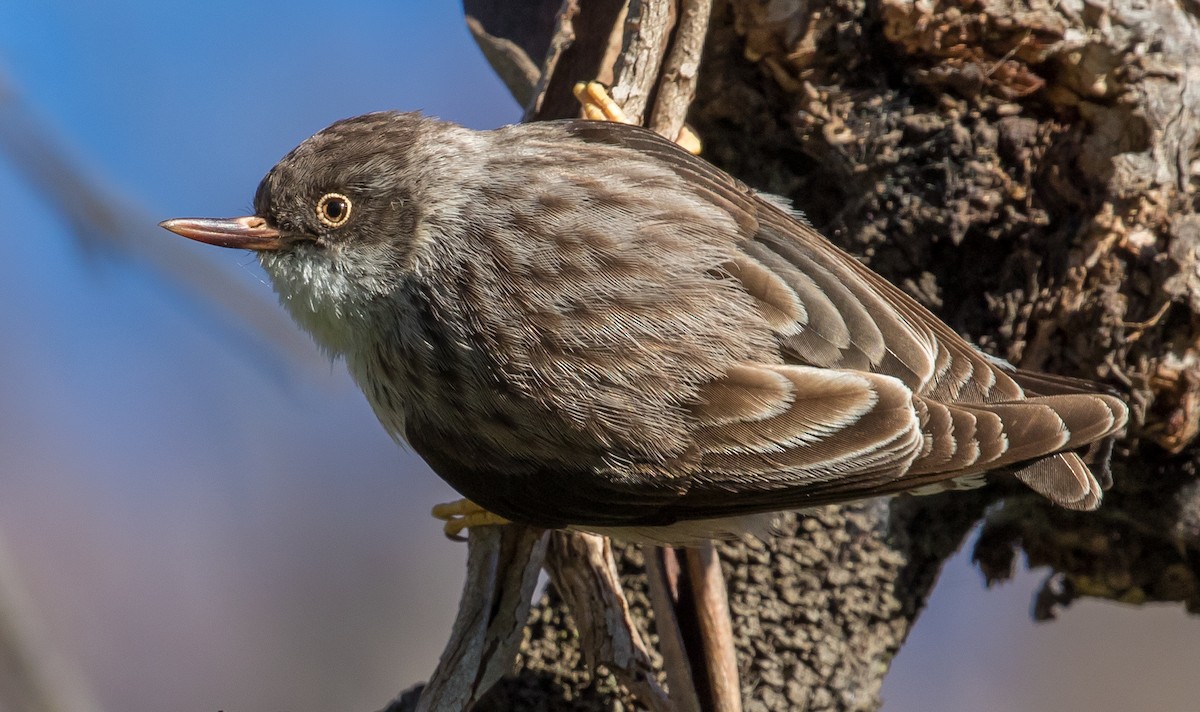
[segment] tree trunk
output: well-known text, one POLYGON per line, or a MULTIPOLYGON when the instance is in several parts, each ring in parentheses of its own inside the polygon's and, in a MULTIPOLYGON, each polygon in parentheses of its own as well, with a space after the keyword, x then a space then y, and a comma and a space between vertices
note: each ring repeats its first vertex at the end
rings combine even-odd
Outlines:
MULTIPOLYGON (((882 678, 922 607, 943 563, 977 522, 984 524, 974 555, 990 581, 1010 576, 1017 551, 1052 569, 1034 611, 1044 619, 1080 595, 1132 602, 1175 601, 1200 612, 1200 504, 1193 442, 1200 427, 1200 217, 1196 215, 1197 133, 1200 129, 1200 31, 1195 3, 1121 1, 827 2, 725 0, 714 10, 690 121, 703 141, 705 157, 757 188, 788 197, 826 235, 916 298, 984 349, 1026 367, 1103 381, 1128 397, 1134 421, 1113 462, 1116 482, 1098 513, 1068 513, 1019 488, 990 487, 974 492, 827 507, 805 517, 784 516, 780 535, 767 542, 722 545, 747 710, 876 710, 882 678)), ((490 60, 522 100, 529 101, 531 119, 575 114, 561 90, 579 80, 611 77, 611 51, 622 3, 611 0, 530 1, 518 9, 501 0, 467 0, 469 22, 490 60), (532 86, 547 55, 563 56, 544 87, 532 86), (569 6, 576 9, 572 43, 554 14, 569 6)), ((517 670, 480 702, 478 710, 613 709, 615 702, 632 703, 610 675, 583 667, 570 615, 552 588, 533 611, 517 670)), ((649 629, 641 552, 630 546, 619 553, 622 579, 639 624, 649 629)))

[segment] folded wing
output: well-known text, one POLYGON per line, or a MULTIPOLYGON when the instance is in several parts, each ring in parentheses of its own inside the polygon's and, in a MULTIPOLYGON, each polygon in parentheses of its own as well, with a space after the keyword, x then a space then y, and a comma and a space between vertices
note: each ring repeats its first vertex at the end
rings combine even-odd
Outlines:
POLYGON ((804 219, 650 132, 608 123, 576 122, 567 130, 583 140, 630 147, 663 163, 684 178, 693 194, 726 211, 738 226, 736 255, 722 268, 754 298, 776 337, 784 364, 743 364, 704 387, 692 411, 698 424, 695 436, 703 474, 686 497, 689 517, 734 509, 781 509, 911 490, 931 491, 986 472, 1005 468, 1040 494, 1065 507, 1091 510, 1100 502, 1101 484, 1075 450, 1111 438, 1124 427, 1128 410, 1120 400, 1083 381, 1020 371, 979 351, 912 298, 824 239, 804 219))

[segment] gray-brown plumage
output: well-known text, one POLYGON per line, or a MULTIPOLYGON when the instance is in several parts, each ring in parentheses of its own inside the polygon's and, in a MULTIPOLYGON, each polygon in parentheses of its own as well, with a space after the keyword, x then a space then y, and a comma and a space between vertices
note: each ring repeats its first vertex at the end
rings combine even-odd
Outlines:
MULTIPOLYGON (((799 216, 650 132, 620 124, 574 121, 523 124, 480 133, 413 114, 377 113, 342 121, 307 140, 282 160, 262 181, 249 219, 168 221, 170 230, 215 244, 256 249, 287 310, 332 354, 342 356, 388 432, 406 441, 464 496, 509 519, 537 525, 628 530, 811 506, 906 491, 928 492, 974 483, 984 472, 1007 471, 1060 506, 1086 510, 1098 506, 1102 486, 1076 451, 1113 437, 1127 421, 1124 403, 1083 381, 1023 372, 981 353, 909 297, 824 239, 799 216)), ((704 523, 702 532, 721 533, 721 525, 704 523)))

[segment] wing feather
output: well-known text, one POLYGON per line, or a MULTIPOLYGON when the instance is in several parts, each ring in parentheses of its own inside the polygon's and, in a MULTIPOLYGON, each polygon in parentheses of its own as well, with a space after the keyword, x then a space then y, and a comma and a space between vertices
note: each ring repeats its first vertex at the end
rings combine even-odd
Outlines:
MULTIPOLYGON (((760 311, 770 327, 777 333, 785 337, 809 331, 805 328, 809 323, 809 309, 805 303, 814 303, 813 299, 802 299, 796 288, 790 285, 773 270, 749 254, 741 254, 727 264, 726 268, 730 275, 741 282, 746 291, 756 300, 760 311)), ((848 331, 843 339, 848 343, 848 331)))
POLYGON ((1100 484, 1080 457, 1074 453, 1061 453, 1032 462, 1015 472, 1014 476, 1039 494, 1066 508, 1084 511, 1093 510, 1099 505, 1102 493, 1100 484))
POLYGON ((801 364, 841 368, 864 368, 862 361, 865 357, 869 370, 898 377, 916 393, 940 399, 990 402, 1019 399, 1024 395, 1003 364, 981 353, 911 297, 829 242, 797 214, 760 196, 734 178, 651 132, 604 122, 568 121, 568 131, 584 140, 632 148, 660 162, 688 181, 689 190, 728 213, 740 228, 742 249, 763 263, 763 246, 778 256, 789 268, 774 262, 768 265, 797 292, 806 308, 810 307, 794 277, 798 272, 825 291, 824 299, 834 303, 849 333, 850 347, 843 347, 837 334, 826 342, 840 347, 838 358, 830 363, 828 350, 799 342, 794 354, 801 364))
POLYGON ((1016 469, 1018 479, 1062 506, 1087 509, 1098 505, 1101 486, 1088 468, 1071 450, 1110 438, 1126 424, 1126 405, 1083 381, 1020 371, 979 351, 908 295, 823 238, 802 217, 650 132, 605 123, 571 122, 566 130, 583 140, 631 148, 671 169, 686 182, 688 192, 729 214, 739 233, 731 237, 740 253, 724 267, 754 300, 777 340, 783 363, 744 363, 705 386, 691 411, 698 422, 694 437, 699 473, 675 511, 689 517, 736 510, 773 509, 840 501, 928 486, 998 468, 1016 469))
POLYGON ((738 366, 729 370, 722 378, 714 380, 702 386, 691 410, 692 414, 701 425, 708 427, 719 427, 749 421, 762 421, 781 415, 794 403, 796 395, 794 385, 787 377, 771 369, 749 366, 738 366))
POLYGON ((902 474, 924 445, 920 420, 913 405, 911 393, 898 379, 869 373, 786 365, 758 366, 759 370, 785 376, 793 390, 786 411, 741 420, 717 419, 718 424, 703 426, 694 433, 702 470, 710 480, 751 475, 765 487, 776 489, 782 484, 813 482, 835 478, 847 478, 884 473, 894 477, 902 474))

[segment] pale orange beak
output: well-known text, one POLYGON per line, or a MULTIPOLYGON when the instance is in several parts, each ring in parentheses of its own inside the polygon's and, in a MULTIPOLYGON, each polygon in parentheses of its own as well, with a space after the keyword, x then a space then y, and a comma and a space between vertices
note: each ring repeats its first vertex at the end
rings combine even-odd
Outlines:
POLYGON ((283 242, 280 232, 268 225, 265 219, 257 216, 245 216, 241 217, 220 219, 198 218, 180 218, 163 221, 159 226, 182 236, 205 243, 229 248, 246 249, 259 251, 281 249, 283 242))

